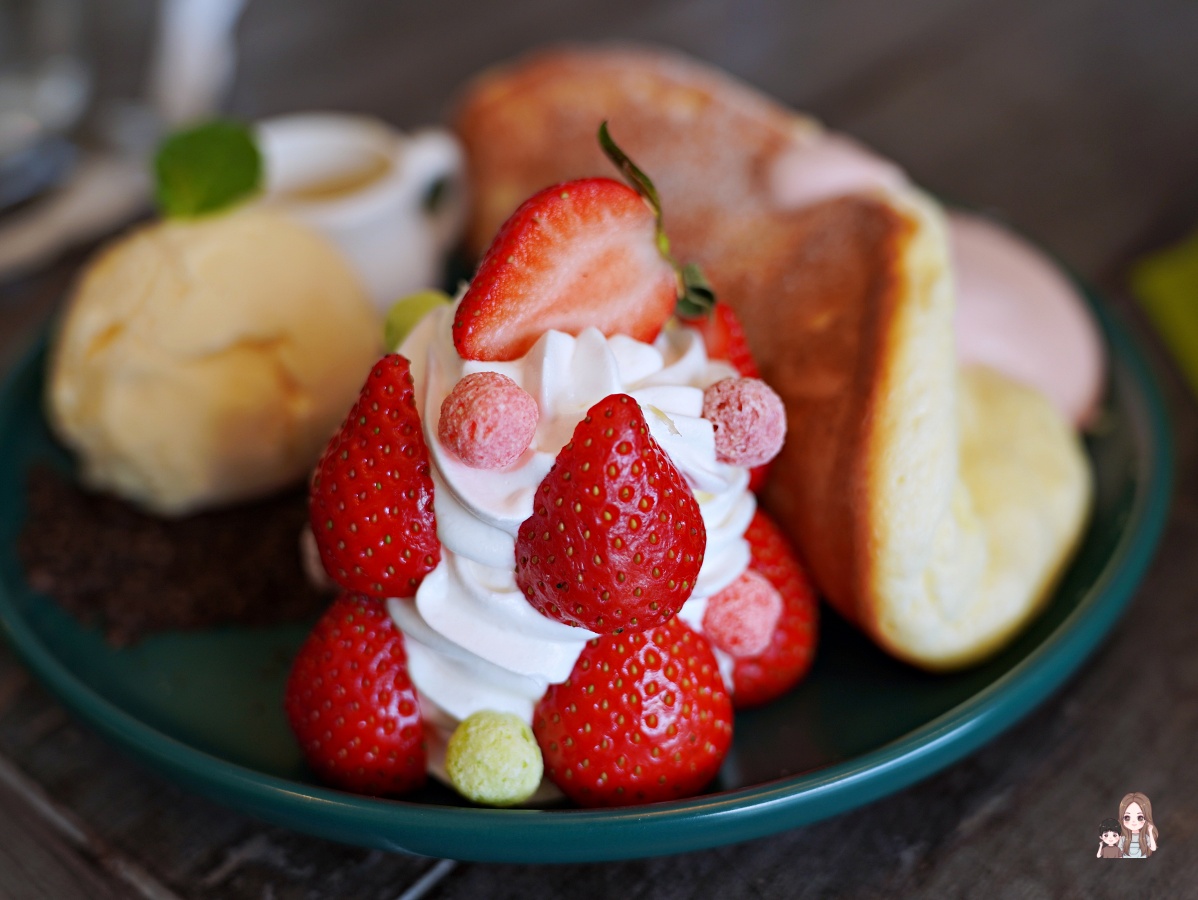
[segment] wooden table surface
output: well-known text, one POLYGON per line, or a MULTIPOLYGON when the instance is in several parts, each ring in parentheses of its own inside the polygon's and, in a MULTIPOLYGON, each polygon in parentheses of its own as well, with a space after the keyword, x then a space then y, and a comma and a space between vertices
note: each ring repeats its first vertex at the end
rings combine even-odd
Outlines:
MULTIPOLYGON (((241 61, 229 108, 247 118, 313 107, 370 111, 406 128, 439 121, 457 84, 480 67, 550 40, 630 38, 672 44, 726 68, 780 98, 870 143, 941 195, 997 212, 1036 238, 1102 289, 1153 351, 1175 424, 1178 470, 1170 522, 1160 552, 1127 615, 1090 663, 1049 702, 977 753, 908 790, 818 825, 703 853, 614 864, 549 867, 455 863, 356 849, 271 827, 206 801, 142 768, 74 719, 0 647, 0 895, 5 897, 320 898, 622 896, 626 897, 963 896, 1089 897, 1125 889, 1142 895, 1185 896, 1198 884, 1198 614, 1193 610, 1198 573, 1198 411, 1126 291, 1128 262, 1198 226, 1198 5, 1191 0, 954 0, 815 2, 622 0, 493 4, 450 0, 434 4, 252 0, 238 30, 241 61), (1145 791, 1154 803, 1162 850, 1140 867, 1112 867, 1094 860, 1096 827, 1132 789, 1145 791)), ((102 97, 126 95, 138 88, 153 7, 149 0, 105 0, 91 8, 93 51, 102 97)), ((81 257, 78 253, 45 273, 0 287, 0 369, 5 369, 51 314, 81 257)))

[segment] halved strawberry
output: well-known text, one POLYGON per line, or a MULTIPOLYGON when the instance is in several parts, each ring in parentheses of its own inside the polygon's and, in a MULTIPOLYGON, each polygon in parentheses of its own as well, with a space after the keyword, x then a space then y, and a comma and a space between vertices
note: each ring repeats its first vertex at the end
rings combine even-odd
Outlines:
POLYGON ((377 596, 412 597, 421 580, 440 561, 429 459, 417 410, 408 359, 392 353, 376 363, 347 419, 330 441, 313 474, 309 492, 309 512, 312 531, 327 573, 346 590, 377 596))
POLYGON ((686 481, 651 435, 638 403, 626 394, 614 394, 596 403, 579 424, 534 495, 534 511, 519 527, 515 549, 517 583, 534 608, 553 619, 601 633, 646 630, 673 617, 692 593, 706 547, 706 531, 697 501, 686 481))
POLYGON ((501 227, 456 311, 453 329, 455 348, 464 359, 511 360, 522 356, 548 328, 576 335, 591 325, 607 335, 621 333, 646 342, 654 339, 674 309, 679 283, 673 266, 658 249, 656 212, 634 189, 609 178, 588 178, 556 185, 531 196, 501 227))
POLYGON ((775 699, 793 688, 808 671, 813 661, 817 635, 818 605, 814 591, 804 569, 795 556, 786 537, 774 522, 758 509, 745 534, 751 553, 750 567, 770 581, 782 596, 783 608, 769 645, 764 652, 754 657, 736 660, 733 673, 733 702, 737 709, 759 706, 775 699))
POLYGON ((403 637, 379 599, 344 594, 330 606, 299 650, 287 682, 284 701, 285 712, 310 767, 326 782, 347 790, 381 796, 402 794, 423 784, 426 773, 426 739, 416 691, 408 675, 403 637))
POLYGON ((708 641, 676 618, 642 633, 595 638, 585 646, 568 680, 550 687, 534 711, 533 730, 543 754, 546 776, 572 799, 583 806, 607 806, 652 802, 690 796, 702 789, 716 774, 731 744, 733 711, 708 641))

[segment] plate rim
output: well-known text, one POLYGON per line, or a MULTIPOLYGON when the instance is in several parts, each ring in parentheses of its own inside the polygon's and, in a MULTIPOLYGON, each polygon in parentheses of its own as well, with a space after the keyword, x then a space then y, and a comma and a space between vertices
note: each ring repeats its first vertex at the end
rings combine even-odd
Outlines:
MULTIPOLYGON (((1110 353, 1110 380, 1122 371, 1132 400, 1127 406, 1137 423, 1134 440, 1142 447, 1134 473, 1140 483, 1124 528, 1098 579, 1074 609, 1023 660, 962 702, 883 746, 838 763, 752 786, 649 806, 594 810, 522 810, 440 806, 359 796, 264 773, 215 756, 157 730, 94 691, 70 672, 27 624, 0 581, 0 629, 12 649, 64 705, 140 761, 195 790, 257 818, 320 837, 379 849, 481 862, 534 863, 593 862, 680 853, 749 840, 837 815, 902 789, 954 763, 1010 727, 1055 693, 1107 636, 1130 601, 1156 551, 1168 517, 1173 477, 1172 431, 1159 383, 1138 342, 1098 293, 1080 281, 1078 287, 1099 324, 1110 353), (561 831, 563 817, 573 829, 564 837, 561 831)), ((47 345, 46 329, 9 372, 0 386, 0 423, 12 419, 20 379, 31 376, 47 345)))

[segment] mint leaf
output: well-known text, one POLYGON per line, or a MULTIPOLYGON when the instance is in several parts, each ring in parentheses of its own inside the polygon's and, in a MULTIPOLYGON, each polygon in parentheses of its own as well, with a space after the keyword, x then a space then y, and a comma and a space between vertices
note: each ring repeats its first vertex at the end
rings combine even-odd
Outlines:
POLYGON ((163 215, 174 218, 193 218, 217 212, 249 198, 261 189, 263 177, 263 161, 251 131, 242 124, 227 120, 214 120, 171 135, 161 144, 155 159, 156 201, 163 215))

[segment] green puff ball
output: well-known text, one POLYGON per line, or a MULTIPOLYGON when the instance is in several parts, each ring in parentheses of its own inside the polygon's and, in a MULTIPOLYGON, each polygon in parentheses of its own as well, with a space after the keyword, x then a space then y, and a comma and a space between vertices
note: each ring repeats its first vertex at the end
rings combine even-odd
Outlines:
POLYGON ((472 714, 460 723, 448 742, 446 761, 446 771, 453 785, 464 797, 478 804, 498 807, 511 806, 525 801, 533 795, 542 780, 543 764, 541 752, 530 727, 514 714, 483 710, 472 714))
POLYGON ((384 324, 384 346, 388 352, 394 352, 413 329, 427 313, 439 307, 450 305, 453 301, 449 296, 440 291, 429 289, 406 296, 395 303, 387 313, 384 324))

